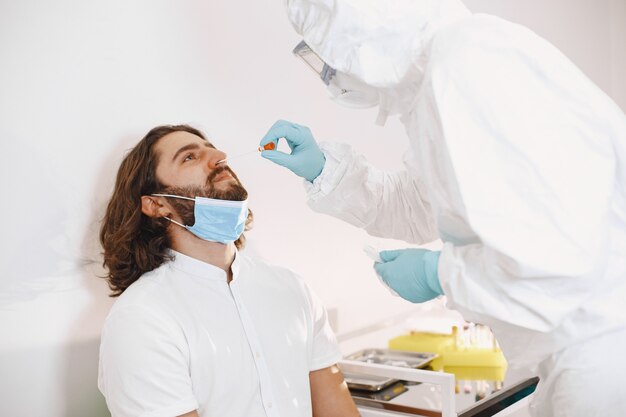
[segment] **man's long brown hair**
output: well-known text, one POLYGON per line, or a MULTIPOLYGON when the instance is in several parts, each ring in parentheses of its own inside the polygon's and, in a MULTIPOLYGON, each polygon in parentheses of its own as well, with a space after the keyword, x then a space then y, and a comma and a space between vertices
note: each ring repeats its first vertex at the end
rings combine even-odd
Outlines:
MULTIPOLYGON (((100 241, 104 250, 104 258, 103 265, 108 269, 106 277, 113 297, 120 295, 134 282, 145 273, 153 270, 172 258, 169 252, 170 241, 166 230, 170 222, 162 218, 152 218, 142 213, 141 196, 157 193, 165 187, 156 179, 156 169, 158 162, 158 156, 154 150, 154 146, 157 141, 168 134, 179 131, 185 131, 205 139, 204 135, 196 129, 187 125, 165 125, 153 128, 124 158, 119 168, 113 193, 104 216, 100 232, 100 241)), ((245 244, 245 237, 243 233, 235 243, 237 248, 242 249, 245 244)), ((249 211, 245 230, 249 230, 252 220, 252 213, 249 211)))

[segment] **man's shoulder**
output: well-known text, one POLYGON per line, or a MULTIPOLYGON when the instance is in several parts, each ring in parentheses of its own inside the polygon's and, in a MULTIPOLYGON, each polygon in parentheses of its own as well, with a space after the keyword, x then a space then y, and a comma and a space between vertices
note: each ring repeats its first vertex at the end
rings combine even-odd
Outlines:
POLYGON ((302 279, 297 273, 288 268, 269 261, 259 256, 239 255, 242 267, 254 272, 265 273, 275 278, 301 281, 302 279))
POLYGON ((113 305, 110 311, 107 319, 114 315, 136 314, 138 312, 143 312, 146 314, 157 314, 161 310, 157 307, 162 303, 161 299, 165 292, 164 286, 166 273, 170 268, 167 261, 165 263, 153 270, 145 273, 125 290, 118 298, 113 305))
POLYGON ((308 286, 304 278, 289 268, 271 262, 261 257, 255 256, 242 256, 241 263, 242 267, 255 281, 262 282, 272 282, 277 283, 284 287, 291 288, 295 291, 302 292, 309 292, 308 286))

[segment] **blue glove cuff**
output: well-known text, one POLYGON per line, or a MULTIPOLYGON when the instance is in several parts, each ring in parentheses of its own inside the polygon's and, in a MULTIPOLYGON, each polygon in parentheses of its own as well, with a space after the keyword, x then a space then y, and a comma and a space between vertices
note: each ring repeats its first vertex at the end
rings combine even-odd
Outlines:
POLYGON ((423 254, 424 270, 425 274, 427 283, 431 290, 435 292, 440 295, 444 295, 443 290, 440 284, 438 274, 438 264, 441 253, 440 251, 428 251, 423 254))
POLYGON ((322 172, 326 162, 326 158, 324 154, 320 150, 321 158, 317 158, 318 160, 315 165, 311 165, 315 168, 312 168, 312 175, 308 175, 304 177, 306 180, 312 183, 322 172))

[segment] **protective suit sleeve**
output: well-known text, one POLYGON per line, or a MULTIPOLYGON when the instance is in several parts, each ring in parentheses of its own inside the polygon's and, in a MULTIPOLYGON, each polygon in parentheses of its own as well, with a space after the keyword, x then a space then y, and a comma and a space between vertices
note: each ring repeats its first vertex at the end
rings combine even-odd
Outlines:
POLYGON ((356 153, 348 144, 322 143, 320 147, 324 153, 326 161, 323 171, 312 184, 305 182, 309 206, 315 211, 333 216, 365 230, 371 235, 381 237, 397 239, 418 244, 434 241, 438 238, 435 223, 421 183, 410 171, 409 165, 405 161, 405 169, 398 172, 385 172, 370 165, 363 156, 356 153))
POLYGON ((462 28, 453 28, 442 34, 433 47, 430 92, 439 112, 440 124, 449 158, 449 173, 455 179, 463 204, 463 219, 477 236, 477 242, 464 245, 445 243, 440 261, 440 280, 452 308, 459 310, 466 319, 486 323, 495 319, 536 331, 548 332, 556 328, 568 314, 579 308, 598 291, 606 291, 601 282, 606 264, 611 201, 615 185, 615 160, 609 128, 600 109, 609 109, 610 100, 556 49, 527 30, 484 16, 462 28))

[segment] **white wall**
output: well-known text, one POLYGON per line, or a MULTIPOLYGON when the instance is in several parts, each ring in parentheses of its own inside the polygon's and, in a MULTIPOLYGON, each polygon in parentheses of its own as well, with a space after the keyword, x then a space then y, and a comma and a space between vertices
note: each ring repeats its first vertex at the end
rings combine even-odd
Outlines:
MULTIPOLYGON (((0 273, 0 415, 85 415, 78 411, 83 403, 94 404, 93 416, 102 405, 93 387, 98 333, 110 304, 101 274, 97 229, 122 154, 155 125, 166 123, 189 123, 203 129, 218 147, 232 154, 251 150, 278 117, 309 125, 319 140, 340 140, 354 144, 374 163, 386 169, 396 169, 407 143, 401 126, 392 119, 384 129, 374 125, 375 111, 350 111, 331 104, 319 82, 289 53, 299 39, 285 19, 281 1, 220 2, 147 0, 127 2, 0 1, 0 170, 2 230, 0 273)), ((363 242, 389 248, 404 244, 375 239, 336 220, 313 213, 306 207, 301 182, 288 172, 260 158, 252 157, 231 163, 250 192, 257 226, 249 234, 249 251, 289 267, 303 275, 328 306, 337 308, 340 334, 414 308, 383 290, 371 271, 371 262, 361 253, 363 242)), ((575 61, 596 83, 626 108, 626 55, 625 46, 626 8, 623 0, 467 0, 472 9, 496 14, 527 25, 553 42, 575 61)))

